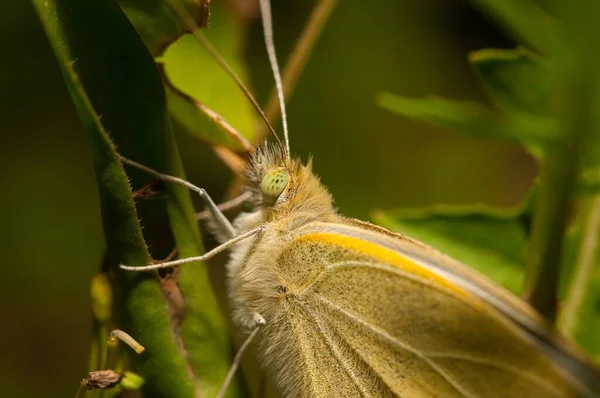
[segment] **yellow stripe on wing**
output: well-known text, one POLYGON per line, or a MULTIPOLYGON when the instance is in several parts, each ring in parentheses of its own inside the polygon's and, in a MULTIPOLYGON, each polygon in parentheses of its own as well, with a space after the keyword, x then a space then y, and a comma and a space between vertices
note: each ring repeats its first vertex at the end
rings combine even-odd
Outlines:
POLYGON ((461 295, 466 296, 472 296, 466 290, 440 275, 430 270, 407 257, 405 257, 394 251, 371 242, 357 238, 336 234, 318 232, 320 233, 308 233, 298 238, 298 241, 303 241, 322 244, 330 244, 354 251, 358 253, 372 257, 381 263, 391 265, 403 271, 432 282, 461 295))

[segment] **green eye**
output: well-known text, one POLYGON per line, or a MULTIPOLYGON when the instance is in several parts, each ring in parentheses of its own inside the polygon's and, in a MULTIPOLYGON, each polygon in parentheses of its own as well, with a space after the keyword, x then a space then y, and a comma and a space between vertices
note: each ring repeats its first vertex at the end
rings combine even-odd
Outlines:
POLYGON ((283 191, 287 185, 289 181, 289 177, 288 173, 280 169, 269 171, 264 177, 260 185, 260 188, 264 198, 270 201, 275 201, 283 191))

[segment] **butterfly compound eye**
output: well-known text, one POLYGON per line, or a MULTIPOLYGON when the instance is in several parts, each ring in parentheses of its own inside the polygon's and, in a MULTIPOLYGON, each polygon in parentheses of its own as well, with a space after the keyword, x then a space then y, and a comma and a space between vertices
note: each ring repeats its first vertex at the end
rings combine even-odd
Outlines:
POLYGON ((281 195, 289 181, 289 174, 283 170, 279 169, 269 171, 264 177, 262 181, 260 186, 261 192, 266 201, 273 202, 281 195))

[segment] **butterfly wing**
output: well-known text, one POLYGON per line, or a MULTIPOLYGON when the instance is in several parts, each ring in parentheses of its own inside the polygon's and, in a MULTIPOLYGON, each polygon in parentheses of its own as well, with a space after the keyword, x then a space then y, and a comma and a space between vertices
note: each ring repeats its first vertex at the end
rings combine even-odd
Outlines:
MULTIPOLYGON (((350 222, 346 224, 316 223, 301 228, 279 257, 277 273, 284 291, 281 301, 286 314, 271 331, 285 330, 286 342, 280 349, 294 352, 276 366, 285 391, 302 396, 336 396, 471 397, 594 396, 588 384, 552 355, 547 343, 504 313, 510 310, 531 327, 541 322, 513 297, 502 311, 495 304, 494 297, 500 301, 507 292, 488 292, 492 300, 468 287, 477 277, 461 276, 461 270, 450 273, 446 264, 440 269, 424 266, 424 262, 389 246, 401 238, 392 234, 350 222), (457 278, 469 283, 457 283, 457 278)), ((283 358, 274 343, 272 356, 283 358)), ((541 335, 553 334, 544 329, 541 335)), ((491 288, 485 284, 477 288, 491 288)))

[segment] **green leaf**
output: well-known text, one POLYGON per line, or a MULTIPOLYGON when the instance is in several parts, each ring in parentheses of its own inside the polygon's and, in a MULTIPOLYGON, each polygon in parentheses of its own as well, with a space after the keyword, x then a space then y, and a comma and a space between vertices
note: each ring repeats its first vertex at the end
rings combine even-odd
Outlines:
POLYGON ((383 226, 421 241, 477 270, 514 292, 519 292, 522 287, 524 273, 523 269, 526 241, 526 228, 520 220, 517 211, 500 211, 481 206, 438 206, 429 208, 377 211, 373 216, 375 222, 383 226))
MULTIPOLYGON (((193 36, 185 35, 170 46, 160 59, 167 84, 183 94, 208 107, 239 132, 247 140, 251 142, 254 134, 256 118, 251 104, 235 83, 193 36)), ((216 2, 212 5, 211 28, 206 30, 205 34, 229 65, 243 81, 247 81, 243 51, 245 33, 241 27, 228 21, 226 12, 223 6, 216 2)), ((169 97, 169 107, 174 119, 181 123, 194 138, 227 146, 232 150, 240 150, 239 142, 235 142, 233 146, 228 146, 231 138, 212 120, 208 119, 191 104, 186 104, 171 91, 169 97), (217 139, 219 133, 223 136, 217 139)))
POLYGON ((547 117, 550 109, 551 90, 550 83, 550 71, 548 66, 541 57, 522 47, 512 50, 490 49, 476 51, 469 54, 469 59, 483 87, 492 101, 501 109, 509 114, 514 112, 547 117))
MULTIPOLYGON (((548 62, 525 48, 520 47, 515 50, 488 49, 472 52, 469 57, 477 76, 488 95, 498 108, 503 110, 517 124, 524 124, 531 122, 531 128, 535 129, 538 122, 545 123, 552 127, 545 130, 539 130, 540 134, 548 133, 547 142, 552 143, 558 139, 556 122, 546 118, 551 113, 550 102, 552 96, 550 79, 551 69, 548 62)), ((577 193, 588 195, 600 192, 600 140, 592 140, 587 146, 583 155, 583 166, 577 184, 577 193)), ((596 113, 600 116, 600 106, 596 113)))
POLYGON ((553 122, 543 117, 526 116, 515 118, 510 118, 475 102, 470 102, 444 99, 439 97, 413 98, 402 97, 387 93, 383 93, 378 96, 377 101, 380 106, 402 116, 438 127, 489 139, 499 139, 524 145, 531 153, 537 157, 541 155, 543 147, 558 138, 553 122))
POLYGON ((166 90, 169 106, 173 119, 177 122, 184 128, 186 132, 199 140, 204 141, 210 144, 223 146, 236 151, 250 151, 252 147, 250 143, 234 128, 225 121, 217 114, 205 105, 197 101, 178 90, 167 83, 166 90))
MULTIPOLYGON (((128 179, 119 160, 113 140, 117 143, 120 153, 157 170, 182 177, 183 173, 167 115, 165 94, 160 75, 151 56, 116 3, 103 0, 34 0, 34 4, 56 55, 64 77, 87 134, 92 149, 101 205, 108 264, 116 281, 121 327, 146 347, 146 353, 133 357, 134 370, 147 380, 143 390, 146 395, 156 397, 193 397, 197 382, 209 396, 214 396, 226 374, 231 358, 230 345, 224 321, 210 287, 206 268, 198 264, 181 269, 179 281, 185 300, 187 315, 177 333, 174 329, 171 314, 156 276, 150 273, 127 273, 116 268, 117 264, 144 265, 151 261, 144 239, 169 246, 164 224, 147 223, 143 237, 128 179), (178 334, 182 337, 186 352, 182 352, 178 334), (193 377, 186 359, 190 360, 193 377)), ((167 201, 157 201, 159 214, 166 212, 181 258, 202 253, 200 236, 193 215, 194 211, 188 191, 180 186, 167 185, 167 201)), ((143 186, 154 179, 142 173, 131 173, 131 181, 136 186, 143 186)), ((143 220, 153 220, 152 215, 141 212, 143 220)))
POLYGON ((517 37, 540 51, 548 53, 552 51, 556 34, 554 30, 552 18, 532 0, 470 0, 473 4, 487 13, 506 29, 517 37))
MULTIPOLYGON (((163 53, 167 46, 173 42, 186 32, 189 31, 184 25, 180 17, 169 4, 170 0, 118 0, 118 2, 144 41, 152 55, 157 56, 163 53)), ((193 18, 200 27, 204 27, 208 19, 209 10, 206 1, 190 0, 177 0, 193 18)))
MULTIPOLYGON (((550 93, 549 80, 549 70, 540 59, 527 50, 521 48, 516 50, 482 50, 471 54, 471 59, 475 69, 483 85, 490 97, 504 113, 499 113, 478 103, 445 99, 437 97, 415 98, 402 97, 387 93, 380 94, 377 99, 380 106, 402 116, 437 127, 490 139, 497 139, 521 144, 535 157, 541 161, 545 150, 551 146, 560 143, 560 133, 556 121, 543 115, 548 114, 550 93)), ((583 157, 583 166, 577 183, 576 190, 579 195, 592 195, 600 192, 600 140, 595 140, 586 147, 583 157)))
POLYGON ((567 278, 563 277, 562 281, 567 280, 566 287, 561 295, 564 299, 559 318, 558 325, 564 333, 572 337, 591 354, 596 361, 600 364, 600 337, 597 332, 600 328, 600 198, 585 201, 580 212, 565 238, 565 253, 563 263, 563 273, 567 273, 567 278))
MULTIPOLYGON (((199 101, 186 94, 170 84, 168 75, 166 75, 165 83, 169 107, 173 117, 185 131, 194 137, 209 144, 223 146, 235 151, 249 151, 250 145, 246 139, 242 136, 218 114, 199 101)), ((185 27, 179 14, 174 10, 169 1, 159 0, 144 1, 134 0, 120 0, 119 3, 143 39, 152 54, 160 57, 170 45, 191 29, 185 27)), ((189 16, 193 16, 198 26, 203 26, 203 22, 207 21, 209 8, 206 1, 184 0, 177 4, 184 6, 189 16)), ((207 65, 202 65, 193 76, 195 80, 207 65)), ((216 88, 212 86, 201 94, 211 93, 216 88)), ((193 51, 206 52, 203 48, 198 47, 197 43, 193 51)), ((211 59, 202 60, 210 65, 215 62, 211 59)), ((221 17, 222 13, 217 4, 217 15, 221 17)), ((171 57, 169 53, 169 68, 171 65, 171 57)), ((219 20, 218 25, 227 22, 219 20)), ((218 26, 213 29, 224 29, 218 26)), ((240 95, 238 90, 234 95, 240 95)), ((220 88, 215 92, 221 92, 220 88)))

